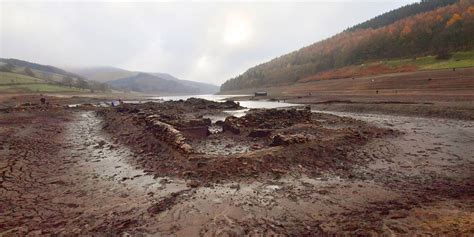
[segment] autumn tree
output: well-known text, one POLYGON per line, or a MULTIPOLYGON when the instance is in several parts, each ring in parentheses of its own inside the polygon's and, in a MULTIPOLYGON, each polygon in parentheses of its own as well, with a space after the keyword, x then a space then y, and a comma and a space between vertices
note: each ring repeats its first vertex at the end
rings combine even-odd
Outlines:
POLYGON ((447 21, 446 26, 446 27, 450 27, 451 26, 457 22, 458 22, 462 19, 461 15, 460 15, 457 13, 456 13, 450 18, 451 19, 447 21))
POLYGON ((438 55, 438 58, 446 58, 454 51, 474 50, 474 7, 471 0, 452 1, 448 0, 425 0, 421 2, 424 10, 420 11, 418 5, 401 8, 380 16, 349 30, 345 31, 325 40, 313 44, 288 54, 251 68, 244 73, 226 82, 221 86, 221 90, 232 90, 272 85, 288 84, 329 70, 333 70, 347 66, 361 64, 367 61, 381 60, 399 58, 410 58, 427 55, 438 55))

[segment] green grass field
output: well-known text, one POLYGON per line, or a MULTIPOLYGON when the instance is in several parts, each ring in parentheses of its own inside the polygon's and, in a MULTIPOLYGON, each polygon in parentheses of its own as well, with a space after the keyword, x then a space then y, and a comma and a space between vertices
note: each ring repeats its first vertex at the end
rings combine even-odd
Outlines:
POLYGON ((73 87, 69 87, 53 84, 45 80, 37 78, 15 73, 7 72, 0 72, 0 92, 8 93, 21 92, 80 92, 85 91, 78 88, 73 87))
POLYGON ((9 85, 0 85, 0 92, 10 93, 14 93, 16 92, 20 93, 23 92, 27 93, 32 92, 42 92, 40 93, 50 92, 54 93, 55 92, 87 92, 87 91, 77 88, 71 87, 67 87, 58 85, 42 83, 35 83, 31 84, 27 84, 9 85))
MULTIPOLYGON (((51 82, 61 82, 64 76, 54 73, 39 71, 41 70, 32 69, 31 70, 35 75, 34 77, 39 79, 51 82)), ((25 67, 15 67, 13 71, 13 73, 20 74, 24 74, 25 67)))
POLYGON ((0 72, 0 85, 13 84, 35 83, 40 83, 44 82, 43 80, 36 78, 24 75, 14 73, 6 72, 0 72))
POLYGON ((419 57, 415 59, 404 59, 384 61, 382 63, 387 65, 391 67, 399 67, 407 65, 412 65, 416 66, 421 70, 427 70, 444 69, 466 67, 474 67, 474 51, 468 51, 466 52, 459 52, 453 53, 452 58, 447 60, 436 60, 435 56, 431 56, 419 57))
POLYGON ((33 69, 32 71, 35 73, 36 77, 47 80, 51 81, 60 82, 63 80, 64 76, 59 74, 54 73, 44 72, 37 70, 33 69))

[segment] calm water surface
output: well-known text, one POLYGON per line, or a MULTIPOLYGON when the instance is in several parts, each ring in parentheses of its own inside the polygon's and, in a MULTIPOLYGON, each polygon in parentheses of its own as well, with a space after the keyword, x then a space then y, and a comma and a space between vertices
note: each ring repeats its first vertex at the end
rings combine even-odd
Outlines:
MULTIPOLYGON (((256 108, 276 108, 294 106, 300 106, 299 104, 295 104, 273 101, 268 101, 264 100, 254 101, 249 100, 245 101, 239 101, 240 105, 249 109, 256 108)), ((151 99, 174 100, 181 100, 179 99, 185 100, 192 97, 196 98, 200 98, 208 100, 221 102, 224 101, 229 98, 239 96, 249 96, 247 95, 188 95, 186 96, 170 96, 156 97, 152 97, 151 99)), ((238 110, 241 112, 246 112, 243 110, 238 110)), ((238 111, 234 111, 232 112, 236 112, 238 111)))
MULTIPOLYGON (((231 116, 240 117, 245 115, 250 109, 259 108, 278 108, 294 106, 302 106, 299 104, 295 104, 273 101, 261 100, 257 101, 249 100, 244 101, 238 101, 242 107, 246 107, 246 109, 234 110, 223 111, 223 114, 211 114, 203 117, 210 118, 212 122, 216 122, 218 120, 225 120, 226 117, 231 116)), ((174 96, 154 97, 151 99, 169 100, 185 100, 193 97, 196 98, 200 98, 213 101, 222 102, 229 98, 239 96, 249 96, 247 95, 191 95, 189 96, 174 96)))

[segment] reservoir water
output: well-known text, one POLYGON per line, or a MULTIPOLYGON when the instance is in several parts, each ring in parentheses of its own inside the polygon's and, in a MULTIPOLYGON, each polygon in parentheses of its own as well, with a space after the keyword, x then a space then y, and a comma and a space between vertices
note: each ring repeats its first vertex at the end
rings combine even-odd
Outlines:
MULTIPOLYGON (((295 106, 302 106, 299 104, 294 104, 282 102, 275 101, 261 100, 245 100, 243 101, 239 101, 240 105, 249 109, 256 108, 277 108, 295 106)), ((200 98, 208 100, 222 102, 229 98, 240 96, 249 96, 247 95, 217 95, 207 94, 205 95, 197 95, 175 96, 152 97, 151 99, 172 100, 185 100, 193 97, 196 98, 200 98)))
MULTIPOLYGON (((279 108, 297 106, 301 106, 301 104, 294 104, 276 101, 262 100, 244 100, 239 102, 241 106, 245 107, 245 109, 223 111, 223 114, 210 114, 204 117, 211 119, 212 123, 218 120, 225 120, 226 117, 231 116, 240 117, 245 115, 250 109, 265 108, 269 109, 272 108, 279 108)), ((230 98, 234 97, 243 96, 250 96, 248 95, 215 95, 207 94, 205 95, 199 95, 177 96, 170 96, 156 97, 152 97, 152 99, 157 100, 162 100, 166 101, 171 100, 185 100, 191 98, 199 98, 214 101, 221 102, 225 101, 230 98)))

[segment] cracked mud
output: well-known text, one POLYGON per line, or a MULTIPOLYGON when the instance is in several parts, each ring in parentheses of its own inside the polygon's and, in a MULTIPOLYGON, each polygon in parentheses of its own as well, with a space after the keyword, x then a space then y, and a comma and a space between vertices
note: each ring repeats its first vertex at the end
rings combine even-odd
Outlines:
MULTIPOLYGON (((347 131, 350 127, 372 129, 395 129, 401 132, 398 136, 375 136, 356 146, 343 147, 344 159, 338 159, 337 148, 333 160, 350 164, 346 170, 339 166, 302 163, 304 159, 285 159, 293 162, 276 162, 279 166, 253 166, 252 159, 260 160, 260 154, 269 152, 290 155, 270 146, 271 138, 247 138, 253 128, 244 127, 238 136, 231 131, 208 136, 209 142, 218 151, 205 153, 205 148, 186 155, 161 140, 134 140, 134 134, 148 135, 140 126, 126 129, 111 125, 104 129, 104 118, 96 116, 94 111, 74 110, 31 111, 0 113, 0 234, 5 236, 58 234, 63 235, 176 235, 180 236, 249 235, 316 235, 338 233, 371 235, 384 234, 405 234, 474 235, 474 179, 474 124, 470 121, 466 121, 342 113, 332 115, 314 114, 316 122, 312 125, 325 136, 327 129, 347 131), (229 154, 221 151, 228 145, 212 141, 216 137, 241 139, 241 144, 251 147, 257 141, 258 146, 229 154), (239 173, 228 167, 238 164, 228 160, 229 156, 259 170, 256 176, 252 168, 239 173), (187 161, 181 167, 167 162, 174 158, 187 161), (221 168, 210 175, 202 167, 211 170, 221 168), (334 115, 352 117, 345 120, 334 115), (279 171, 287 166, 291 169, 279 171)), ((309 128, 298 124, 280 128, 280 134, 289 135, 309 128)), ((193 148, 202 145, 194 130, 186 130, 187 139, 193 148)), ((314 143, 303 143, 281 145, 311 150, 314 143)), ((119 116, 121 123, 122 127, 127 127, 127 116, 119 116)), ((236 119, 234 125, 244 121, 236 119)))

